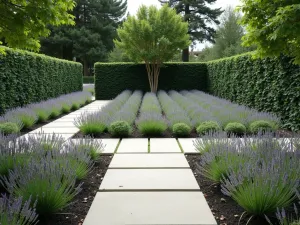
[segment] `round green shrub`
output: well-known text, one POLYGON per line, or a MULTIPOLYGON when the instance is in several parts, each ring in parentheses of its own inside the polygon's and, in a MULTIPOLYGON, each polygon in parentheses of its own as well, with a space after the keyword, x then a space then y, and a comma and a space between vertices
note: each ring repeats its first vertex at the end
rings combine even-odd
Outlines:
POLYGON ((110 132, 112 136, 119 137, 128 137, 131 133, 131 126, 125 121, 116 121, 111 124, 109 128, 109 132, 110 132))
POLYGON ((172 131, 175 136, 180 137, 185 137, 190 135, 191 130, 190 126, 186 125, 188 124, 182 123, 177 123, 173 125, 172 131))
POLYGON ((259 121, 252 122, 249 127, 249 129, 251 133, 255 133, 255 134, 259 132, 260 131, 264 132, 268 131, 272 131, 274 130, 274 126, 268 121, 262 120, 257 120, 259 121))
POLYGON ((11 134, 18 133, 20 130, 17 124, 11 122, 7 122, 5 123, 1 123, 0 126, 0 133, 9 134, 11 134))
POLYGON ((245 133, 246 132, 246 128, 243 124, 236 122, 231 122, 233 123, 228 123, 225 128, 224 130, 229 134, 241 135, 245 133))
POLYGON ((217 122, 213 121, 207 121, 202 123, 197 127, 197 129, 196 130, 198 134, 204 135, 205 134, 209 132, 215 132, 221 130, 221 128, 217 122))

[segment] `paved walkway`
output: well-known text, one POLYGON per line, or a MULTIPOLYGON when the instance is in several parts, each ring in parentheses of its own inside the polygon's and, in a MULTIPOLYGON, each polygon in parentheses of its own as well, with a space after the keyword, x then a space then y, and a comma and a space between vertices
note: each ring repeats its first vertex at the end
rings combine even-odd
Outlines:
MULTIPOLYGON (((121 140, 117 139, 99 139, 105 146, 103 154, 111 154, 115 153, 107 172, 85 220, 83 225, 130 225, 152 224, 169 225, 185 225, 189 224, 200 225, 215 225, 217 224, 202 193, 183 153, 196 153, 193 144, 194 139, 190 138, 181 139, 169 138, 160 139, 158 138, 129 138, 121 140)), ((110 101, 94 101, 94 102, 76 111, 71 113, 25 135, 37 135, 41 132, 52 134, 54 132, 63 136, 66 140, 74 136, 79 130, 73 123, 74 119, 84 112, 95 112, 110 101)))

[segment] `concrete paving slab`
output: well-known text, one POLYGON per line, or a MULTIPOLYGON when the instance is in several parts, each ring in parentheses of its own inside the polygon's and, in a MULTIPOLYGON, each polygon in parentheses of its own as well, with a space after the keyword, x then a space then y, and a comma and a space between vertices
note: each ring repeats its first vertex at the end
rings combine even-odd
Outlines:
POLYGON ((191 170, 189 169, 108 169, 100 187, 99 191, 121 191, 128 190, 126 191, 139 190, 150 190, 148 191, 155 190, 173 190, 200 190, 197 182, 191 170))
POLYGON ((39 133, 43 132, 44 133, 53 134, 51 133, 62 134, 74 134, 78 132, 80 130, 76 127, 72 127, 58 128, 40 127, 42 128, 39 128, 35 130, 30 132, 30 134, 39 133))
POLYGON ((177 142, 175 138, 151 138, 150 141, 150 153, 180 153, 181 151, 177 142))
POLYGON ((195 148, 193 143, 195 140, 195 138, 179 138, 178 140, 185 154, 186 153, 198 153, 198 152, 195 148))
POLYGON ((189 168, 189 165, 184 155, 182 154, 115 154, 109 166, 109 169, 126 168, 126 169, 131 168, 189 168))
POLYGON ((49 123, 43 126, 43 128, 55 128, 70 127, 76 127, 73 122, 74 121, 58 121, 60 122, 55 121, 50 123, 49 123))
POLYGON ((85 220, 83 225, 95 225, 99 224, 112 225, 142 225, 158 224, 165 225, 217 225, 213 215, 208 206, 202 192, 101 192, 97 194, 85 220))
POLYGON ((125 138, 127 139, 122 139, 122 140, 118 148, 117 153, 147 153, 148 151, 148 139, 146 138, 125 138))

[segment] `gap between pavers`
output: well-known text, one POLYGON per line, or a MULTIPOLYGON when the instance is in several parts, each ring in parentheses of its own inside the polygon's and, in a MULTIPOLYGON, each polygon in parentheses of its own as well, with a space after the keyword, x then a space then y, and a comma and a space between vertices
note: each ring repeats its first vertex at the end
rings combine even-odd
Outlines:
POLYGON ((99 224, 108 225, 139 225, 144 224, 179 225, 217 225, 217 224, 201 191, 197 192, 98 192, 84 221, 83 225, 95 225, 99 224))
POLYGON ((150 138, 150 153, 181 153, 181 150, 175 138, 150 138))
POLYGON ((149 168, 147 169, 154 168, 156 169, 161 168, 189 168, 189 165, 184 155, 182 154, 171 154, 173 153, 167 154, 136 154, 131 153, 127 154, 115 154, 109 166, 109 169, 142 169, 149 168))
POLYGON ((177 190, 200 191, 199 186, 193 174, 191 169, 187 168, 183 169, 108 169, 100 186, 99 191, 143 191, 147 190, 154 191, 152 190, 161 191, 173 191, 177 190))

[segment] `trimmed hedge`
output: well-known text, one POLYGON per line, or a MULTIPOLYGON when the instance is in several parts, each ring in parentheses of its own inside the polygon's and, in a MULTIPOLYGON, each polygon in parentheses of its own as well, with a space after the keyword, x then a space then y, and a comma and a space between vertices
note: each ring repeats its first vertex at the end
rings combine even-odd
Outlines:
POLYGON ((261 111, 273 112, 281 117, 284 127, 296 130, 300 130, 300 67, 291 63, 291 59, 285 57, 281 57, 277 59, 252 59, 251 54, 245 54, 243 55, 237 56, 209 62, 207 64, 209 84, 209 89, 211 94, 227 99, 240 104, 246 105, 261 111))
POLYGON ((0 54, 0 115, 6 110, 10 108, 21 106, 34 102, 39 102, 47 99, 56 97, 60 95, 82 90, 82 64, 70 61, 62 60, 42 55, 20 50, 16 50, 4 47, 0 47, 5 49, 5 54, 0 54))
MULTIPOLYGON (((115 97, 123 91, 127 89, 132 90, 141 90, 145 92, 151 91, 150 90, 145 64, 125 63, 95 63, 95 91, 96 99, 100 100, 107 99, 111 99, 115 97)), ((158 89, 167 90, 187 90, 196 89, 204 91, 208 91, 207 78, 207 71, 206 64, 202 63, 166 63, 164 67, 161 70, 159 80, 158 89)))
POLYGON ((94 76, 83 76, 83 84, 94 84, 94 76))

